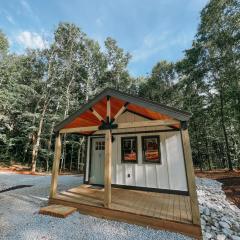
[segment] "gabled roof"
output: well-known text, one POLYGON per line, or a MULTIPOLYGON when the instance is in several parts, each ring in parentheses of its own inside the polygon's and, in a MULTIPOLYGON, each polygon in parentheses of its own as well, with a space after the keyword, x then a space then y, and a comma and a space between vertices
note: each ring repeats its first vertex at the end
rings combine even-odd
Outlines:
POLYGON ((155 120, 166 119, 173 119, 181 121, 188 121, 191 115, 190 113, 171 107, 145 99, 140 97, 136 97, 111 88, 107 88, 96 96, 77 111, 72 114, 67 118, 55 126, 54 131, 57 132, 63 128, 70 128, 82 126, 99 126, 102 122, 94 116, 90 110, 93 107, 102 117, 104 120, 106 117, 106 112, 107 96, 111 96, 111 116, 114 117, 114 116, 124 104, 129 103, 127 109, 137 114, 141 114, 147 118, 155 120))

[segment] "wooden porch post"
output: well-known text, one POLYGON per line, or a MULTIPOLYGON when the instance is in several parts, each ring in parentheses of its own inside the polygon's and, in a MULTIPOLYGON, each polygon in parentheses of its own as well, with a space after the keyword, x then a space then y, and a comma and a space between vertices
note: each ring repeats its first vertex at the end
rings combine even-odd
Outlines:
POLYGON ((198 202, 196 188, 195 177, 191 150, 189 136, 188 129, 186 128, 182 129, 181 130, 182 138, 184 157, 185 157, 186 173, 187 175, 188 189, 190 197, 190 201, 192 213, 192 218, 193 224, 200 225, 200 218, 198 202))
MULTIPOLYGON (((104 207, 109 208, 110 208, 111 202, 111 190, 112 170, 112 134, 110 129, 107 129, 105 132, 105 152, 104 171, 104 207)), ((111 119, 111 105, 110 96, 107 96, 107 120, 106 118, 107 123, 110 123, 111 119)))
POLYGON ((52 170, 51 186, 50 191, 50 198, 51 198, 55 197, 57 190, 58 174, 59 170, 59 166, 61 155, 61 135, 59 132, 58 134, 55 141, 55 152, 53 165, 52 170))
POLYGON ((110 208, 111 202, 111 188, 112 170, 112 137, 111 130, 106 130, 105 137, 105 160, 104 165, 105 163, 104 170, 104 207, 109 208, 110 208))

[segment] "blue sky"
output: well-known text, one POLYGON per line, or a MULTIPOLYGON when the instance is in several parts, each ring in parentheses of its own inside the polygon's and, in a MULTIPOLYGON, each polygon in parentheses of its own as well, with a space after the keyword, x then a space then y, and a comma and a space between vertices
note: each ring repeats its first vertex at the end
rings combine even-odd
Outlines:
POLYGON ((160 60, 166 60, 175 62, 183 57, 183 51, 191 46, 192 41, 196 33, 198 24, 200 20, 200 11, 206 4, 208 0, 37 0, 2 0, 0 3, 0 27, 8 37, 10 42, 11 51, 19 53, 23 52, 26 47, 37 48, 43 48, 46 43, 50 39, 55 28, 60 21, 66 21, 74 23, 80 27, 88 36, 98 41, 102 46, 105 38, 109 36, 117 40, 119 46, 131 53, 132 57, 129 67, 130 73, 134 76, 146 75, 151 72, 152 67, 160 60))

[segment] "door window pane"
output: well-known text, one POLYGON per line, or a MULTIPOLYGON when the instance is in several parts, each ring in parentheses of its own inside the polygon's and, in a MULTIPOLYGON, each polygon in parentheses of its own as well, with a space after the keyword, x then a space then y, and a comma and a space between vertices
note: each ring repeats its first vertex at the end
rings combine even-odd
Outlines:
POLYGON ((95 150, 105 150, 105 142, 103 141, 96 141, 95 144, 95 150))

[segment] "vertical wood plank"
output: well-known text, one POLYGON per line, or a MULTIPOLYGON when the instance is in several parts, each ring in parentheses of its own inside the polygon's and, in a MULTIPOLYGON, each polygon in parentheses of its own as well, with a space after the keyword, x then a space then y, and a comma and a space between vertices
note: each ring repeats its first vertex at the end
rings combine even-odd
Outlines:
POLYGON ((192 158, 192 156, 190 144, 188 129, 183 130, 183 128, 181 131, 182 135, 182 139, 184 155, 185 158, 186 172, 188 184, 188 189, 190 197, 190 201, 192 213, 192 220, 194 224, 196 224, 200 225, 200 218, 198 202, 197 197, 196 187, 194 170, 192 158))
POLYGON ((59 132, 58 134, 55 141, 55 152, 53 165, 52 170, 51 186, 50 189, 50 198, 51 198, 55 197, 57 190, 57 184, 58 178, 59 166, 61 155, 61 136, 59 132))
POLYGON ((111 187, 112 169, 112 144, 111 137, 112 139, 111 133, 112 132, 108 129, 105 134, 105 160, 104 165, 105 163, 104 174, 104 207, 109 208, 110 208, 111 202, 111 187))

